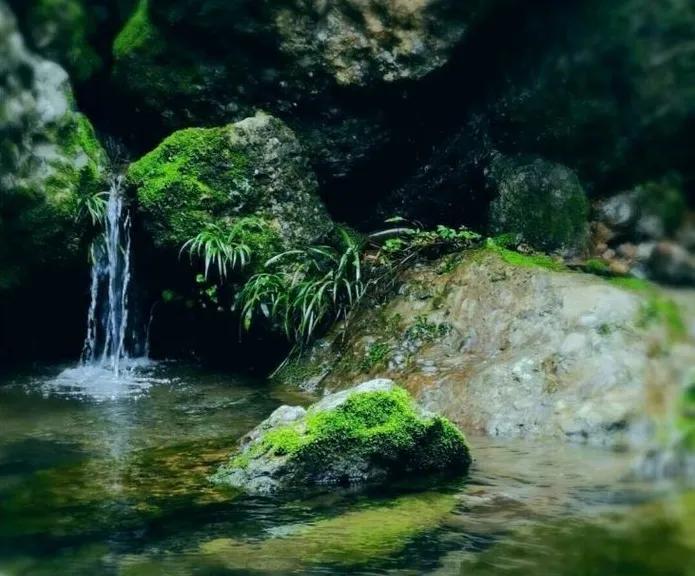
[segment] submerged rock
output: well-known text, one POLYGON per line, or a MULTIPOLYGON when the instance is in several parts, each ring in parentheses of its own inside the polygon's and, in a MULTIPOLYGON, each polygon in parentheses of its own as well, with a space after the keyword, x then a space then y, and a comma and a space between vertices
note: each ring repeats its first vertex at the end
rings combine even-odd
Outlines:
POLYGON ((329 395, 306 410, 299 407, 282 406, 242 440, 240 451, 213 476, 213 481, 254 493, 272 493, 315 486, 377 483, 415 473, 465 473, 472 460, 464 437, 458 429, 445 419, 420 411, 404 390, 396 386, 389 380, 381 379, 365 382, 353 388, 329 395))
POLYGON ((210 225, 230 227, 245 218, 244 239, 260 262, 284 244, 311 243, 323 238, 332 228, 332 223, 317 195, 317 182, 300 145, 292 131, 277 118, 260 113, 237 123, 215 128, 194 128, 178 131, 167 138, 154 150, 131 165, 128 171, 128 179, 135 188, 146 226, 157 246, 179 250, 183 244, 210 225))

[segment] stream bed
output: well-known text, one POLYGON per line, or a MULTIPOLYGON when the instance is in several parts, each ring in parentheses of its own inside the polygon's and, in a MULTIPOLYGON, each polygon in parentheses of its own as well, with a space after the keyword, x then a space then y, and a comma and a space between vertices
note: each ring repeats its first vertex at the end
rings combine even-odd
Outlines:
POLYGON ((670 483, 645 484, 627 480, 634 455, 548 442, 504 441, 469 436, 475 460, 468 478, 446 483, 414 480, 384 490, 340 491, 303 498, 255 498, 210 485, 206 477, 226 458, 238 439, 282 403, 308 403, 312 399, 258 381, 181 364, 141 362, 116 381, 109 372, 94 368, 47 367, 5 376, 0 383, 0 576, 68 575, 149 576, 290 574, 477 575, 695 575, 695 493, 670 483))

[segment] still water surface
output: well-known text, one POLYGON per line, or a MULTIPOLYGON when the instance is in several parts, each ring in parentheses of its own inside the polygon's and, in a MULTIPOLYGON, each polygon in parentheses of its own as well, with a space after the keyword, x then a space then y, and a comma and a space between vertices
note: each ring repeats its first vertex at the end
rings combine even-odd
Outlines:
POLYGON ((470 437, 476 460, 469 478, 445 484, 410 483, 389 489, 326 494, 306 499, 253 498, 212 486, 205 477, 226 457, 236 440, 282 403, 305 403, 311 400, 255 381, 178 364, 144 364, 117 382, 100 370, 47 368, 8 376, 0 384, 0 576, 67 575, 143 576, 304 574, 403 575, 663 575, 695 576, 695 494, 670 484, 642 484, 625 480, 634 456, 552 443, 506 442, 470 437))

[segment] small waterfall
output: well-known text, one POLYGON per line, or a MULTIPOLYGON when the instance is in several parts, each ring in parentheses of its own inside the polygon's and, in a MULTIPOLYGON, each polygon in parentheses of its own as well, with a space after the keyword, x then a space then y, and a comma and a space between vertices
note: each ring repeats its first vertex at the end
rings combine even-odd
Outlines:
POLYGON ((86 365, 97 365, 110 368, 118 377, 122 361, 127 360, 130 350, 130 344, 127 334, 129 319, 129 298, 131 275, 131 216, 124 197, 124 179, 122 175, 115 175, 111 178, 104 218, 104 231, 93 243, 91 249, 91 300, 88 313, 87 332, 81 362, 86 365))

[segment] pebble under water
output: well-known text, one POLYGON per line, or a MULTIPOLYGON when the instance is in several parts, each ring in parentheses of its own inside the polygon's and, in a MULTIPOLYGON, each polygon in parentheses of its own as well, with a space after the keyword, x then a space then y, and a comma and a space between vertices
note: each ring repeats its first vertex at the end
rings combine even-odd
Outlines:
POLYGON ((434 575, 550 574, 567 575, 695 575, 695 493, 669 483, 643 484, 627 480, 634 455, 547 442, 507 441, 469 437, 476 463, 466 479, 445 483, 408 482, 385 490, 342 491, 295 499, 253 498, 209 484, 206 476, 226 458, 236 441, 281 403, 308 403, 312 399, 260 382, 180 364, 142 362, 130 367, 117 382, 108 371, 87 367, 63 370, 52 366, 7 376, 0 385, 0 575, 210 576, 275 574, 434 575))

